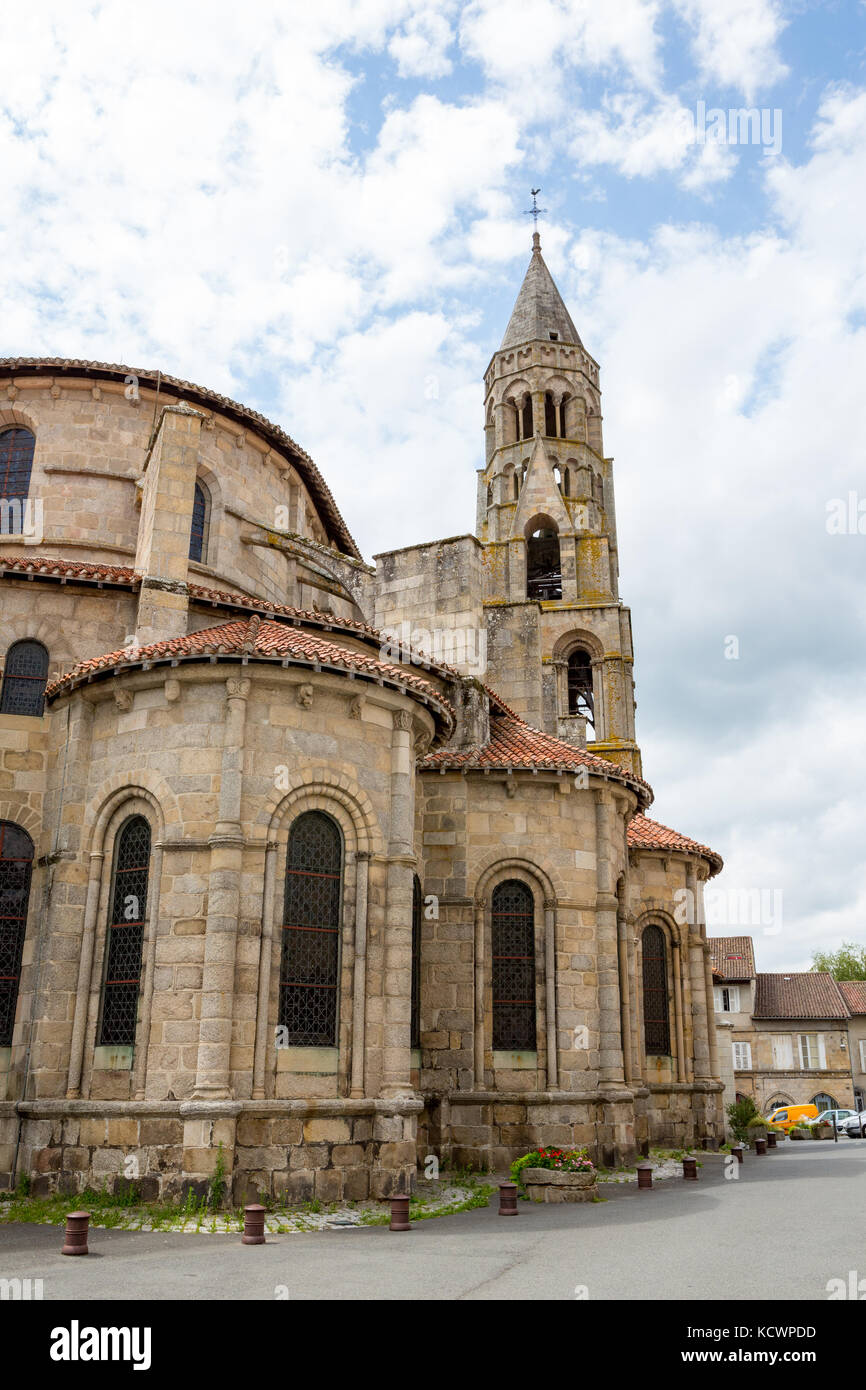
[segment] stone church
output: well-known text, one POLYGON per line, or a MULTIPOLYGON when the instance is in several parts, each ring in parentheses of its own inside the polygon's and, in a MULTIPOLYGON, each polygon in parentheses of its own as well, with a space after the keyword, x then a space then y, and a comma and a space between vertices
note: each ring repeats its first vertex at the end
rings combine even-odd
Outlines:
POLYGON ((315 462, 291 437, 252 409, 172 376, 78 359, 0 360, 0 747, 0 1187, 29 1174, 36 1192, 138 1180, 145 1196, 203 1189, 217 1166, 230 1179, 233 1199, 356 1199, 407 1190, 425 1157, 497 1172, 536 1143, 585 1144, 599 1163, 630 1161, 646 1141, 681 1144, 724 1134, 710 964, 702 906, 703 884, 722 867, 716 852, 652 820, 635 732, 631 615, 620 599, 612 461, 604 454, 598 365, 586 350, 542 257, 538 234, 513 314, 484 379, 485 450, 474 533, 395 550, 365 563, 315 462))

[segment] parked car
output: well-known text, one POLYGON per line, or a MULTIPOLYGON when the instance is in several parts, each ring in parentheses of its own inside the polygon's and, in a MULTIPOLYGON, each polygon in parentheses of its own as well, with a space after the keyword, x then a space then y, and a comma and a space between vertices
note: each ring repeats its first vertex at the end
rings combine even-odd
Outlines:
POLYGON ((775 1108, 767 1117, 767 1123, 780 1126, 787 1134, 796 1124, 806 1124, 818 1118, 818 1108, 812 1104, 807 1105, 789 1105, 775 1108))
POLYGON ((866 1135, 866 1111, 858 1113, 852 1113, 845 1122, 844 1131, 848 1137, 855 1138, 859 1138, 866 1135))
POLYGON ((835 1124, 836 1129, 839 1133, 843 1132, 846 1120, 857 1112, 847 1109, 829 1109, 824 1111, 818 1116, 816 1120, 809 1122, 810 1126, 824 1123, 835 1124))

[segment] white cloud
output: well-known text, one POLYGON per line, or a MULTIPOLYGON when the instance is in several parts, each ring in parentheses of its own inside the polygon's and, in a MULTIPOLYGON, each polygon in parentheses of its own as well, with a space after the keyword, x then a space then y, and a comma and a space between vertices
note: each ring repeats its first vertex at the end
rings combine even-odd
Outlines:
POLYGON ((717 0, 674 0, 675 7, 693 30, 693 51, 703 78, 741 90, 749 102, 756 92, 768 89, 789 71, 778 54, 777 43, 785 24, 778 0, 727 0, 723 5, 717 0))

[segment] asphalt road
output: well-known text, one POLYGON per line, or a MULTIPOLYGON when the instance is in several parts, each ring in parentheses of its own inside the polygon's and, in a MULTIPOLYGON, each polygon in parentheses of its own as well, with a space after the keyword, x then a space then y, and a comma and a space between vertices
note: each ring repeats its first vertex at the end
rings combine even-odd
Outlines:
POLYGON ((408 1234, 365 1227, 270 1237, 263 1247, 243 1247, 239 1235, 209 1236, 92 1230, 88 1258, 61 1257, 62 1227, 0 1225, 0 1277, 42 1278, 45 1299, 191 1300, 288 1300, 627 1299, 827 1300, 829 1279, 866 1278, 866 1143, 842 1139, 837 1143, 790 1143, 761 1159, 748 1154, 736 1180, 726 1179, 723 1159, 706 1155, 696 1183, 672 1179, 643 1194, 634 1187, 605 1187, 605 1202, 572 1206, 520 1203, 517 1219, 500 1219, 495 1196, 488 1208, 417 1223, 408 1234))

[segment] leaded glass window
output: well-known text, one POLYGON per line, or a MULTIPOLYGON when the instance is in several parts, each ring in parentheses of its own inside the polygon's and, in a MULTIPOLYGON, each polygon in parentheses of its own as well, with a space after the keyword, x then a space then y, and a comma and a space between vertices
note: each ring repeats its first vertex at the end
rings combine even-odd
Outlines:
POLYGON ((648 1055, 670 1055, 670 1032, 665 936, 660 927, 651 924, 644 928, 642 940, 643 997, 645 1050, 648 1055))
POLYGON ((106 965, 99 1041, 101 1045, 134 1045, 140 984, 144 924, 146 919, 151 833, 148 821, 143 816, 133 816, 124 823, 117 836, 106 954, 106 965))
POLYGON ((510 880, 496 885, 492 897, 492 938, 493 1050, 536 1050, 535 958, 534 897, 528 886, 518 880, 510 880))
POLYGON ((288 1029, 288 1044, 300 1046, 336 1046, 337 1040, 338 975, 340 951, 339 937, 342 878, 342 845, 340 829, 329 815, 316 811, 301 814, 292 825, 288 844, 280 982, 279 1023, 288 1029))
POLYGON ((20 827, 8 821, 0 821, 0 1046, 11 1046, 19 987, 22 955, 25 936, 33 854, 33 843, 28 834, 20 827))
POLYGON ((207 554, 207 539, 209 516, 209 497, 206 489, 201 482, 197 482, 195 486, 189 550, 189 559, 201 563, 205 563, 207 554))
POLYGON ((44 708, 44 695, 48 674, 48 651, 39 641, 25 640, 14 643, 7 652, 0 702, 0 713, 19 715, 41 716, 44 708))
POLYGON ((28 497, 35 444, 35 438, 31 431, 25 428, 17 427, 0 432, 0 499, 25 501, 28 497))

